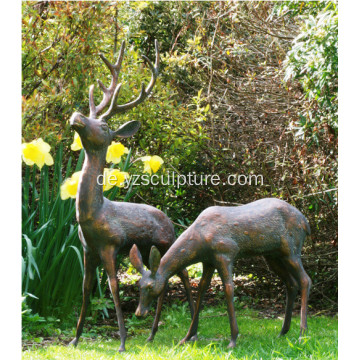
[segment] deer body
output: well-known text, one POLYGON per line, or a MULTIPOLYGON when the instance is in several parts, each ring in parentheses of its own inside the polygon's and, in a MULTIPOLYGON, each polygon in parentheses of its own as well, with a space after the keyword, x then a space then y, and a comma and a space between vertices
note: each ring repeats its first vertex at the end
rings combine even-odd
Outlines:
POLYGON ((192 225, 179 237, 163 259, 165 264, 167 259, 179 256, 185 261, 198 262, 206 258, 207 262, 215 265, 218 255, 226 256, 233 260, 238 257, 248 257, 260 255, 268 255, 277 256, 290 255, 292 251, 300 251, 306 235, 310 232, 308 223, 304 216, 295 208, 283 201, 271 198, 266 198, 240 207, 224 207, 218 206, 210 207, 203 211, 192 225))
MULTIPOLYGON (((136 315, 141 316, 146 314, 151 301, 160 294, 168 279, 180 269, 198 262, 203 262, 203 274, 199 287, 199 293, 194 316, 189 330, 182 343, 191 339, 196 339, 200 307, 205 292, 210 283, 214 270, 217 269, 223 282, 227 304, 231 330, 231 341, 228 347, 235 347, 238 330, 234 309, 232 270, 234 260, 238 257, 264 256, 268 264, 280 277, 285 282, 287 289, 287 299, 285 319, 280 335, 286 334, 290 327, 293 304, 297 291, 301 288, 301 335, 306 329, 307 303, 311 280, 303 269, 300 256, 303 244, 310 231, 309 225, 302 213, 292 206, 281 200, 269 198, 264 199, 239 207, 211 207, 202 212, 192 225, 176 240, 160 261, 151 261, 157 252, 156 248, 151 249, 150 262, 153 266, 150 271, 143 271, 141 261, 132 261, 143 275, 140 284, 140 300, 136 315)), ((135 245, 130 253, 130 259, 135 259, 139 254, 135 245)))
MULTIPOLYGON (((119 351, 125 351, 126 332, 120 302, 117 274, 116 259, 118 254, 128 254, 131 247, 135 244, 147 260, 152 246, 158 247, 161 254, 165 253, 175 240, 175 234, 173 226, 169 218, 159 210, 151 206, 139 204, 110 201, 103 196, 103 185, 98 182, 98 177, 103 175, 106 158, 107 148, 116 137, 126 138, 131 136, 139 129, 140 123, 136 121, 131 121, 125 124, 115 131, 110 130, 106 122, 113 114, 127 111, 142 102, 149 95, 154 84, 158 73, 159 57, 157 42, 155 42, 156 54, 156 60, 155 67, 151 64, 150 60, 144 57, 151 69, 153 74, 151 81, 146 90, 142 84, 142 90, 137 99, 124 105, 116 105, 116 101, 120 88, 117 82, 124 52, 124 41, 118 59, 115 65, 110 64, 104 57, 100 55, 112 74, 111 84, 108 89, 99 81, 100 86, 104 92, 103 101, 96 107, 93 98, 93 85, 90 89, 90 114, 88 118, 77 112, 73 114, 70 120, 71 127, 78 132, 85 151, 85 160, 79 182, 76 200, 76 217, 79 224, 79 237, 84 249, 84 264, 83 301, 80 315, 77 326, 76 336, 70 344, 77 345, 82 332, 90 294, 94 286, 96 267, 102 263, 108 276, 110 287, 114 300, 121 341, 119 351), (96 116, 103 111, 111 100, 111 106, 101 117, 96 116)), ((178 274, 183 281, 190 306, 191 313, 193 314, 193 305, 188 277, 186 270, 181 270, 178 274)), ((152 331, 148 340, 152 340, 157 330, 165 290, 158 299, 158 305, 152 331)))
POLYGON ((93 220, 79 222, 80 227, 85 239, 84 247, 100 251, 105 245, 115 246, 125 253, 129 252, 134 243, 141 248, 148 248, 149 252, 152 245, 159 246, 160 249, 167 249, 174 241, 175 236, 172 224, 167 216, 159 210, 151 206, 138 204, 126 203, 118 203, 107 200, 99 210, 99 213, 94 216, 93 220), (99 238, 101 238, 101 244, 99 244, 99 238), (112 218, 108 219, 109 215, 112 218))

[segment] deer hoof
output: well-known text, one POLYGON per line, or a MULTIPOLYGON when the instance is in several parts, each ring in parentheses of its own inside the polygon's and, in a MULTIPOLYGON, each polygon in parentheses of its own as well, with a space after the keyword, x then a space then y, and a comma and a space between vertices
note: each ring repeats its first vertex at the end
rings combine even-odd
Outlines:
POLYGON ((282 329, 279 334, 278 337, 279 338, 280 338, 286 334, 287 334, 289 330, 284 329, 286 330, 284 330, 282 329))
POLYGON ((76 347, 78 343, 78 339, 76 338, 74 338, 68 345, 68 346, 72 346, 76 347))
POLYGON ((307 330, 306 328, 305 328, 301 328, 299 337, 298 342, 300 345, 306 336, 307 330))
POLYGON ((306 335, 304 334, 300 336, 297 341, 299 343, 297 344, 302 344, 304 341, 305 343, 306 335))
POLYGON ((232 349, 236 347, 236 341, 233 340, 232 339, 227 347, 228 349, 232 349))
POLYGON ((147 338, 146 342, 152 342, 154 340, 154 336, 152 335, 151 335, 147 338))
POLYGON ((120 353, 122 353, 126 351, 125 349, 126 348, 121 346, 118 351, 120 353))
POLYGON ((195 335, 193 335, 190 339, 189 341, 198 341, 198 337, 197 334, 195 335))

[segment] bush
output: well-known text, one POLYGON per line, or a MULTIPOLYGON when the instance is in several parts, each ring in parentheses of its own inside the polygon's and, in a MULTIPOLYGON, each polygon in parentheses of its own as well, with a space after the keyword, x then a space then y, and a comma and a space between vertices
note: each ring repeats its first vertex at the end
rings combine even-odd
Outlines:
POLYGON ((319 133, 329 131, 333 134, 337 134, 338 120, 337 114, 338 110, 338 16, 337 5, 331 2, 327 3, 323 2, 324 9, 314 16, 310 15, 305 15, 301 16, 302 24, 300 33, 294 40, 291 50, 287 53, 287 57, 285 61, 285 82, 294 77, 300 82, 304 90, 306 98, 308 101, 308 107, 303 110, 297 123, 299 129, 295 136, 307 136, 318 142, 319 138, 319 133))

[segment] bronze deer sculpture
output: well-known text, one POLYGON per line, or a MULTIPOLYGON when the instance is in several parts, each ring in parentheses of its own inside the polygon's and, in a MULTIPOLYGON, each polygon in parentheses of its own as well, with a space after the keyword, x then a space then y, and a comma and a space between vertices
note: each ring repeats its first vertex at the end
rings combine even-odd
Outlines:
MULTIPOLYGON (((75 111, 70 120, 70 125, 79 135, 85 151, 85 158, 79 183, 76 199, 76 217, 79 224, 79 237, 84 250, 83 302, 76 330, 76 337, 69 343, 76 346, 83 329, 90 293, 94 286, 96 268, 102 262, 108 277, 111 292, 114 300, 121 341, 119 352, 125 351, 126 330, 120 304, 116 262, 117 253, 128 254, 133 244, 136 244, 144 258, 148 259, 151 247, 155 245, 163 255, 175 240, 175 232, 171 221, 163 212, 151 206, 140 204, 110 201, 103 196, 103 187, 97 180, 99 175, 103 174, 108 146, 115 137, 126 138, 135 134, 139 128, 140 124, 137 120, 128 122, 115 131, 110 130, 107 121, 113 115, 127 111, 140 104, 149 96, 156 81, 159 71, 159 52, 157 40, 155 43, 156 56, 155 67, 145 55, 143 58, 152 71, 152 78, 146 90, 143 83, 139 96, 131 102, 121 105, 116 105, 121 83, 117 85, 125 48, 125 42, 122 43, 121 49, 116 63, 112 64, 100 53, 101 58, 111 73, 111 82, 108 88, 98 79, 98 83, 103 92, 102 102, 96 106, 94 102, 94 86, 90 86, 89 99, 90 115, 87 117, 75 111), (99 115, 110 104, 109 108, 103 115, 99 115)), ((184 285, 193 316, 193 304, 187 272, 181 269, 178 274, 184 285)), ((165 290, 159 298, 157 310, 149 340, 152 340, 157 330, 165 290)))
POLYGON ((203 262, 203 273, 199 286, 199 291, 194 314, 189 331, 180 344, 190 340, 196 340, 200 308, 205 292, 209 285, 215 269, 217 269, 224 286, 231 331, 230 349, 235 347, 238 334, 238 329, 233 302, 234 290, 232 274, 233 263, 236 257, 264 256, 271 269, 285 282, 287 293, 285 316, 280 335, 286 334, 290 328, 293 305, 297 292, 301 289, 301 313, 300 338, 307 329, 307 305, 311 281, 304 269, 301 260, 301 250, 306 237, 310 235, 309 223, 301 212, 294 207, 283 201, 271 198, 266 198, 243 206, 235 207, 210 207, 203 211, 189 228, 179 237, 162 258, 155 246, 151 249, 149 262, 151 271, 144 271, 141 255, 136 245, 131 248, 130 259, 135 267, 142 275, 140 282, 140 301, 136 312, 136 316, 143 316, 147 314, 151 301, 161 294, 168 279, 181 269, 198 262, 203 262))

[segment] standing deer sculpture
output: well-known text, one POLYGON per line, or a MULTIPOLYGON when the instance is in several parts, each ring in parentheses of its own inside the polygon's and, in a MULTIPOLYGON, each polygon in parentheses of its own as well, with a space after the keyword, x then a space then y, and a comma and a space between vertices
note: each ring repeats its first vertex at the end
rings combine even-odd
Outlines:
POLYGON ((199 286, 199 291, 193 318, 187 334, 180 343, 197 339, 197 332, 201 302, 208 287, 215 269, 217 269, 223 283, 231 329, 231 340, 229 344, 230 349, 235 347, 238 334, 238 327, 236 319, 233 299, 234 293, 232 270, 235 258, 240 257, 264 256, 271 269, 285 282, 287 293, 285 316, 280 335, 286 334, 290 328, 293 305, 299 288, 301 292, 301 310, 300 339, 307 328, 307 305, 311 281, 304 269, 301 260, 301 250, 306 237, 310 235, 309 223, 301 212, 294 207, 283 201, 271 198, 266 198, 243 206, 235 207, 210 207, 203 211, 191 226, 179 237, 162 258, 155 246, 151 249, 149 262, 151 271, 144 271, 142 257, 136 245, 130 250, 130 259, 135 267, 142 275, 140 282, 140 302, 135 314, 139 316, 146 316, 152 300, 161 294, 169 278, 187 266, 199 262, 203 262, 203 273, 199 286))
MULTIPOLYGON (((75 111, 70 120, 70 125, 79 135, 85 151, 85 158, 79 183, 76 199, 76 217, 79 224, 79 237, 84 250, 84 264, 83 297, 81 312, 77 325, 76 337, 69 343, 76 346, 83 330, 84 322, 90 294, 94 286, 96 267, 102 263, 107 274, 111 292, 114 300, 121 341, 119 352, 125 351, 126 330, 120 304, 118 281, 117 276, 116 259, 118 254, 129 254, 129 250, 135 244, 144 258, 148 259, 151 248, 154 244, 163 255, 175 240, 175 232, 171 221, 163 212, 151 206, 140 204, 110 201, 103 196, 103 186, 97 182, 98 176, 103 174, 108 146, 115 137, 126 138, 135 134, 139 128, 140 124, 137 120, 128 122, 115 131, 110 130, 107 122, 113 115, 126 112, 143 102, 150 94, 156 81, 159 71, 159 52, 157 40, 155 43, 156 56, 155 67, 145 55, 143 58, 150 68, 152 72, 151 80, 146 89, 143 83, 139 96, 131 102, 121 105, 117 105, 117 99, 121 85, 118 80, 125 49, 125 42, 122 43, 120 52, 116 63, 112 64, 100 53, 101 58, 111 73, 111 82, 108 88, 98 79, 98 83, 103 92, 102 102, 96 106, 94 102, 94 85, 90 87, 89 97, 90 115, 87 117, 75 111), (105 109, 111 103, 106 112, 100 115, 105 109)), ((187 271, 182 269, 178 273, 184 285, 192 315, 194 311, 187 271)), ((151 334, 148 340, 152 340, 157 330, 165 290, 159 299, 151 334)))

